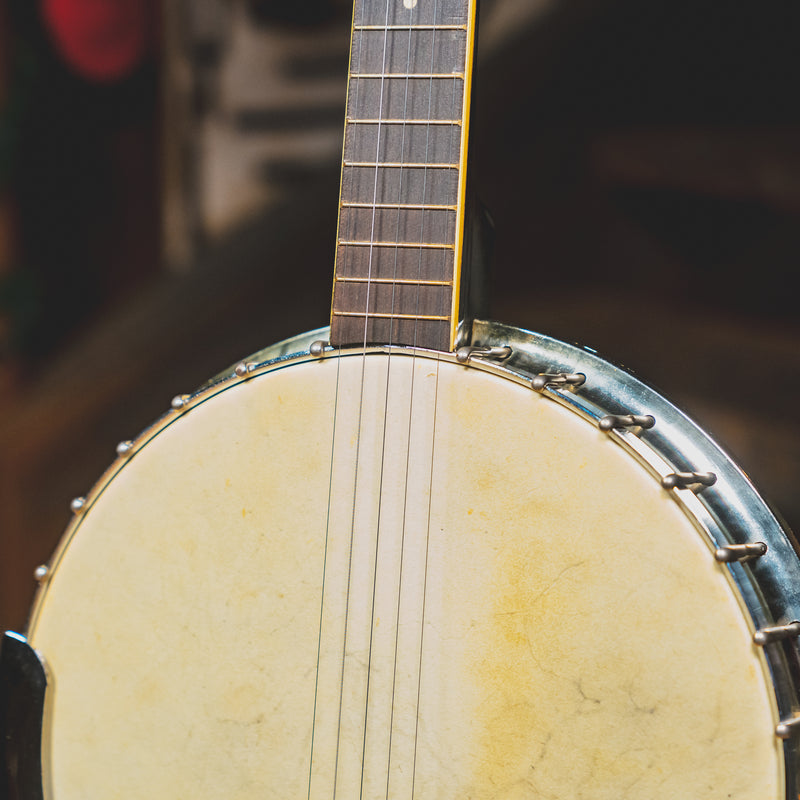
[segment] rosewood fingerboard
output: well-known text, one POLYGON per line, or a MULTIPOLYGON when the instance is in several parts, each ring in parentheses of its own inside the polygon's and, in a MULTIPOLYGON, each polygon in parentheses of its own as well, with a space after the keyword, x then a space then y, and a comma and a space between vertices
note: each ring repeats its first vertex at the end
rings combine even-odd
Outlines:
POLYGON ((459 285, 463 240, 467 141, 476 0, 356 0, 352 33, 330 342, 335 346, 368 343, 400 344, 442 350, 453 349, 459 304, 459 285))

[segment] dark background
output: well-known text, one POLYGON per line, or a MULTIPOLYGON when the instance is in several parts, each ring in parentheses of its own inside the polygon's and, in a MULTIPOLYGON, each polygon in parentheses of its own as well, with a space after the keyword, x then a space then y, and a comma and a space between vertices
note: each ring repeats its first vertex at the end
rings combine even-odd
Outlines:
MULTIPOLYGON (((550 3, 483 0, 484 16, 502 13, 519 23, 484 28, 478 53, 471 186, 495 218, 496 238, 490 314, 499 320, 588 345, 652 383, 718 437, 795 528, 800 528, 800 426, 794 406, 800 391, 800 340, 796 280, 800 258, 800 120, 798 116, 800 12, 796 3, 561 0, 550 3)), ((0 627, 22 628, 33 589, 32 570, 48 558, 67 520, 70 498, 84 494, 112 459, 116 442, 129 438, 169 407, 169 399, 270 342, 328 323, 339 170, 335 158, 270 158, 257 172, 280 199, 214 237, 187 211, 192 245, 190 262, 175 270, 164 256, 170 223, 164 203, 164 49, 175 45, 163 33, 155 3, 151 46, 127 76, 104 84, 87 80, 65 64, 29 0, 0 0, 3 70, 0 74, 0 341, 0 627)), ((241 108, 235 116, 241 137, 265 137, 342 124, 350 11, 344 2, 281 6, 265 1, 246 4, 251 25, 297 36, 341 36, 341 58, 285 55, 284 73, 341 81, 341 104, 322 100, 279 114, 241 108)), ((204 80, 221 58, 219 42, 200 40, 185 50, 194 75, 191 111, 201 121, 215 95, 204 80)), ((198 196, 185 193, 188 211, 198 196)))

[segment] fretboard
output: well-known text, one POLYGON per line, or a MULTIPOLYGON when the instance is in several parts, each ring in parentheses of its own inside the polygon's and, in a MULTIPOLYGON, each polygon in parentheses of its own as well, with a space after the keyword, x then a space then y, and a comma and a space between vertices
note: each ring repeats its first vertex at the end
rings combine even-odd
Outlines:
POLYGON ((366 343, 400 344, 443 350, 453 349, 458 318, 460 269, 463 245, 467 139, 476 0, 356 0, 352 35, 330 341, 336 346, 366 343))

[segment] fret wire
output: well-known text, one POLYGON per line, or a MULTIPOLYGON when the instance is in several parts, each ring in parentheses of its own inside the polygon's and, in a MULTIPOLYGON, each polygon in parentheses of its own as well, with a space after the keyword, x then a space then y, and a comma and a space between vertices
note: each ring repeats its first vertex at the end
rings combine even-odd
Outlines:
POLYGON ((390 119, 368 118, 349 118, 345 121, 349 124, 371 124, 394 125, 441 125, 462 126, 462 119, 447 119, 443 120, 429 119, 390 119))
POLYGON ((464 80, 464 73, 351 73, 349 78, 366 79, 455 79, 464 80))
POLYGON ((460 163, 437 163, 415 162, 385 162, 365 161, 361 162, 349 161, 344 161, 344 167, 392 168, 441 169, 459 169, 460 163))
POLYGON ((353 25, 353 31, 385 31, 408 30, 430 30, 435 31, 446 30, 467 31, 467 25, 452 24, 448 25, 418 24, 398 24, 396 25, 353 25))
POLYGON ((353 283, 401 284, 406 285, 437 286, 452 286, 453 281, 425 279, 418 280, 414 279, 407 279, 356 277, 336 276, 335 280, 338 282, 353 283))
POLYGON ((436 211, 457 211, 457 205, 425 204, 403 203, 377 203, 344 201, 340 204, 342 208, 373 208, 388 209, 411 210, 436 211))
POLYGON ((362 317, 380 319, 399 319, 437 321, 450 321, 450 317, 442 315, 422 315, 361 312, 352 312, 335 310, 331 313, 335 316, 350 317, 362 317))
POLYGON ((342 246, 361 246, 405 248, 439 249, 454 250, 454 245, 442 243, 399 242, 359 240, 339 240, 338 244, 342 246))

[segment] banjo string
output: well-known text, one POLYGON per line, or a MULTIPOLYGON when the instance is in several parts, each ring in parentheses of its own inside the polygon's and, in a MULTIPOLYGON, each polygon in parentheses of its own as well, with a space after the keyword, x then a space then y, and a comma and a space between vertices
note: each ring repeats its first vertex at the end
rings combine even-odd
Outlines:
MULTIPOLYGON (((392 290, 389 332, 389 351, 387 359, 386 388, 384 414, 380 488, 378 495, 378 525, 375 548, 376 555, 373 578, 373 598, 370 635, 370 651, 368 661, 367 688, 364 719, 364 738, 362 754, 362 795, 366 757, 366 747, 372 653, 373 633, 375 626, 375 589, 377 581, 381 504, 387 432, 389 386, 391 358, 391 346, 394 340, 395 324, 394 318, 397 286, 398 263, 400 247, 395 246, 393 256, 392 290)), ((395 224, 395 242, 400 242, 401 222, 401 207, 403 190, 405 149, 406 145, 406 122, 408 108, 411 65, 411 47, 413 32, 410 26, 413 19, 413 5, 408 10, 409 33, 407 46, 401 135, 397 193, 397 205, 395 224)), ((396 690, 398 638, 405 543, 405 525, 406 519, 404 502, 401 530, 393 669, 390 714, 388 730, 386 795, 388 799, 393 735, 395 688, 396 690)), ((404 497, 407 497, 410 455, 411 409, 408 421, 408 437, 404 481, 404 497)), ((413 388, 414 372, 412 368, 409 403, 413 405, 413 388)))
POLYGON ((331 515, 331 501, 333 489, 333 469, 336 434, 336 426, 339 396, 341 356, 341 346, 338 351, 334 396, 334 402, 328 494, 324 551, 320 600, 319 629, 316 662, 314 697, 312 716, 311 743, 309 765, 308 788, 308 796, 310 800, 312 783, 316 729, 316 722, 319 686, 320 665, 321 655, 325 591, 326 587, 331 515))
MULTIPOLYGON (((346 586, 333 789, 333 799, 337 791, 342 728, 347 645, 350 622, 350 608, 361 441, 365 400, 366 354, 369 337, 369 312, 374 264, 380 157, 384 99, 388 94, 386 75, 388 51, 390 0, 386 0, 382 63, 377 121, 376 150, 370 239, 361 362, 360 389, 351 517, 346 586)), ((361 791, 363 795, 366 752, 378 561, 381 525, 381 510, 387 434, 389 381, 391 360, 390 354, 387 363, 380 476, 377 496, 378 510, 373 571, 372 604, 370 616, 369 651, 367 662, 361 773, 361 791)), ((399 635, 409 487, 411 432, 413 417, 414 380, 416 356, 412 353, 403 510, 400 549, 388 754, 389 766, 391 761, 399 644, 399 635)), ((335 435, 340 387, 339 376, 341 348, 337 362, 336 395, 334 406, 334 434, 332 446, 320 617, 308 792, 310 798, 313 771, 320 660, 324 617, 324 597, 331 516, 335 454, 335 435)), ((433 427, 424 565, 422 608, 420 635, 412 782, 413 797, 416 767, 422 673, 425 606, 427 587, 433 472, 433 450, 435 443, 436 404, 438 399, 439 362, 437 358, 433 427)), ((402 166, 406 143, 406 117, 408 108, 413 9, 409 7, 409 37, 407 53, 403 119, 401 134, 400 176, 397 189, 399 206, 402 200, 403 176, 402 166)), ((395 246, 389 333, 389 345, 393 344, 395 323, 394 316, 396 298, 399 249, 395 246)), ((430 149, 430 133, 433 105, 433 77, 428 78, 428 124, 426 130, 425 157, 423 163, 427 165, 430 149)), ((416 348, 419 327, 420 287, 423 251, 420 246, 417 268, 418 275, 413 343, 416 348)), ((434 74, 436 43, 437 0, 434 2, 430 76, 434 74)), ((428 188, 428 170, 426 165, 423 169, 422 202, 424 206, 428 188)), ((357 70, 361 69, 364 36, 362 31, 359 41, 357 70)), ((420 244, 424 244, 425 216, 423 209, 420 224, 420 244)), ((361 83, 357 78, 354 96, 357 105, 361 83)), ((398 207, 396 225, 398 242, 400 230, 400 211, 398 207)), ((389 792, 390 769, 387 769, 387 799, 389 792)), ((455 108, 455 81, 451 108, 455 108)), ((447 148, 452 149, 452 134, 447 148)), ((348 228, 355 224, 351 218, 348 228)))
MULTIPOLYGON (((378 573, 378 562, 381 538, 383 485, 386 465, 386 449, 388 430, 389 406, 389 390, 391 374, 392 354, 391 347, 394 340, 394 317, 396 296, 398 260, 399 247, 395 246, 394 253, 392 288, 388 340, 389 349, 386 360, 385 387, 383 406, 383 423, 379 480, 377 496, 377 519, 375 535, 370 620, 369 643, 367 661, 361 767, 360 796, 363 796, 366 766, 368 726, 374 637, 376 600, 378 573)), ((407 56, 404 95, 404 106, 402 118, 400 163, 397 193, 398 207, 396 213, 396 242, 400 241, 400 222, 403 179, 403 165, 406 127, 405 122, 408 103, 408 90, 410 66, 410 30, 407 56)), ((388 15, 385 34, 383 74, 386 74, 388 51, 388 15)), ((381 149, 380 126, 376 148, 376 163, 380 161, 381 149)), ((413 397, 413 373, 410 391, 413 397)), ((402 569, 402 544, 401 546, 401 571, 402 569)), ((384 157, 389 160, 387 155, 384 147, 384 157)), ((381 104, 379 120, 383 111, 381 104)), ((409 11, 409 24, 411 20, 411 11, 409 11)), ((406 484, 409 475, 406 471, 406 484)))
MULTIPOLYGON (((411 768, 411 799, 415 797, 419 732, 419 716, 422 682, 425 617, 427 596, 428 564, 430 541, 433 475, 434 464, 436 413, 437 415, 440 359, 436 358, 433 410, 433 428, 431 438, 431 455, 429 477, 427 519, 425 538, 425 556, 423 570, 422 608, 419 633, 419 653, 417 671, 416 704, 413 747, 413 756, 411 768)), ((434 0, 433 11, 431 45, 431 59, 428 83, 428 105, 425 152, 423 178, 422 203, 426 201, 428 170, 427 166, 430 153, 430 140, 433 105, 433 77, 435 70, 436 39, 438 12, 438 0, 434 0)), ((414 342, 415 346, 419 321, 420 294, 423 250, 421 246, 418 261, 418 277, 416 301, 416 313, 414 342)), ((420 244, 424 244, 425 215, 423 210, 420 234, 420 244)))
MULTIPOLYGON (((324 607, 327 570, 327 560, 332 510, 333 482, 335 458, 336 426, 339 411, 340 377, 342 350, 341 345, 338 350, 330 466, 322 588, 320 602, 319 635, 318 642, 309 768, 308 791, 309 800, 311 796, 316 735, 316 724, 324 615, 324 607)), ((341 736, 341 727, 345 672, 345 660, 349 619, 349 603, 352 569, 360 439, 359 435, 357 445, 354 468, 352 513, 348 560, 348 569, 345 599, 345 613, 340 676, 338 713, 332 797, 336 797, 341 736)), ((358 419, 358 430, 360 435, 362 421, 364 390, 364 369, 366 358, 367 328, 369 319, 367 315, 365 323, 362 355, 361 386, 358 419)), ((372 244, 370 246, 368 269, 366 312, 368 313, 372 266, 372 244)), ((356 72, 361 72, 364 32, 359 37, 356 72)), ((354 91, 354 108, 359 109, 360 82, 357 78, 354 91)), ((373 231, 375 218, 377 187, 377 167, 373 189, 373 231)), ((380 141, 380 123, 383 100, 383 79, 381 79, 381 95, 378 118, 378 141, 380 141)), ((386 2, 386 30, 384 40, 384 64, 386 53, 386 42, 388 31, 389 0, 386 2)), ((352 232, 355 222, 352 218, 348 220, 348 230, 352 232)), ((349 253, 345 249, 344 258, 346 264, 349 253)), ((352 136, 358 135, 357 128, 352 136)))
POLYGON ((350 532, 345 603, 344 630, 342 645, 338 713, 332 799, 336 799, 341 743, 341 727, 343 711, 346 657, 348 636, 350 621, 350 596, 353 568, 353 558, 358 490, 358 480, 361 449, 365 387, 366 352, 367 348, 369 324, 369 306, 370 302, 374 249, 374 233, 376 224, 380 142, 382 126, 387 52, 388 43, 390 0, 386 0, 382 63, 377 121, 376 150, 369 252, 368 259, 367 289, 365 303, 365 317, 362 347, 357 437, 354 470, 350 532))
MULTIPOLYGON (((328 494, 326 514, 326 522, 320 602, 319 625, 316 662, 314 695, 309 764, 308 788, 307 797, 311 797, 316 740, 316 726, 319 695, 319 686, 325 606, 325 590, 327 586, 328 560, 331 526, 336 434, 339 407, 342 349, 340 344, 337 355, 332 427, 328 494)), ((359 38, 359 44, 356 59, 356 71, 360 72, 363 48, 363 33, 359 38)), ((356 110, 359 106, 360 81, 355 82, 353 104, 356 110)), ((347 240, 353 239, 354 220, 348 216, 347 229, 347 240)), ((345 247, 342 256, 346 269, 349 258, 349 250, 345 247)), ((357 128, 353 132, 354 138, 358 132, 357 128)))

